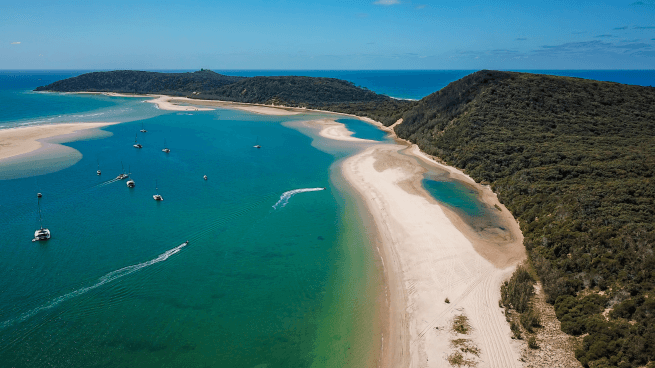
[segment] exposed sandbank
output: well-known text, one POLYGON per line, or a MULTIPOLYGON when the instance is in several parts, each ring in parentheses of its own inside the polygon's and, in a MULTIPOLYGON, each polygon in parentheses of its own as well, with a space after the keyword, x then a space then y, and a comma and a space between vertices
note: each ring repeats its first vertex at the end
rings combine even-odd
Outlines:
POLYGON ((352 136, 354 133, 348 130, 345 124, 341 123, 329 118, 323 118, 321 119, 310 120, 302 122, 305 126, 320 128, 319 135, 325 138, 335 140, 351 142, 371 143, 376 141, 358 138, 352 136))
MULTIPOLYGON (((70 123, 21 127, 5 129, 0 129, 0 162, 6 159, 32 152, 42 147, 45 139, 78 133, 83 130, 98 128, 117 123, 105 123, 70 123)), ((76 139, 71 136, 72 140, 76 139)))
MULTIPOLYGON (((427 157, 417 156, 415 149, 399 145, 376 145, 345 160, 342 166, 343 175, 364 199, 379 231, 379 249, 389 290, 388 308, 389 314, 388 329, 383 343, 382 366, 395 367, 448 367, 446 357, 453 350, 449 342, 453 337, 449 330, 449 322, 458 314, 467 314, 474 331, 470 337, 481 350, 478 367, 520 367, 520 344, 511 339, 511 332, 498 303, 500 296, 500 283, 513 272, 513 266, 525 257, 520 230, 510 214, 508 219, 509 235, 477 233, 452 212, 442 207, 423 188, 421 182, 426 169, 417 163, 416 158, 424 160, 424 164, 434 165, 427 157), (451 303, 443 302, 448 297, 451 303)), ((481 199, 488 203, 497 202, 491 190, 474 183, 483 195, 481 199)), ((493 203, 502 207, 502 217, 509 213, 498 203, 493 203)), ((451 175, 460 175, 454 170, 451 175)))

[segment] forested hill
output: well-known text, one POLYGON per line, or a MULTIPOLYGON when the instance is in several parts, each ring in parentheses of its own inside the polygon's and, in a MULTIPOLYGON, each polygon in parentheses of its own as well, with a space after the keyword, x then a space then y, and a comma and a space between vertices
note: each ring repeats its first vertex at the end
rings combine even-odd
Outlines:
POLYGON ((356 114, 369 117, 387 124, 394 122, 415 103, 410 101, 397 100, 354 85, 348 81, 338 79, 295 76, 261 77, 242 77, 226 76, 207 70, 191 73, 164 73, 137 71, 114 71, 89 73, 59 81, 46 86, 38 87, 35 91, 74 92, 110 92, 148 94, 163 94, 202 99, 210 99, 248 103, 271 104, 317 109, 356 114))
POLYGON ((120 70, 118 71, 96 72, 88 73, 55 82, 49 85, 36 88, 35 91, 80 92, 108 92, 145 94, 150 93, 160 93, 191 94, 196 91, 208 91, 243 80, 245 77, 226 76, 207 70, 203 70, 191 73, 164 73, 128 70, 120 70))
POLYGON ((464 78, 423 99, 412 109, 403 114, 403 123, 395 128, 397 135, 416 143, 426 152, 439 157, 449 164, 463 169, 477 181, 490 184, 501 200, 520 222, 531 261, 566 333, 577 335, 588 334, 575 356, 587 367, 639 367, 655 361, 655 227, 655 88, 561 77, 508 72, 480 71, 464 78))

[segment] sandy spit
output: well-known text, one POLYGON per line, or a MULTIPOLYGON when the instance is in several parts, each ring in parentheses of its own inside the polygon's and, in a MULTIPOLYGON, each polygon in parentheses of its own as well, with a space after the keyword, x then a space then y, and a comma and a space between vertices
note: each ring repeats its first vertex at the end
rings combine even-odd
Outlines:
POLYGON ((70 123, 11 128, 9 129, 0 129, 0 161, 5 159, 34 151, 42 147, 43 143, 40 141, 45 139, 78 133, 83 130, 99 128, 117 123, 105 123, 70 123))
MULTIPOLYGON (((422 187, 421 181, 426 170, 417 160, 422 160, 424 165, 434 165, 428 157, 417 156, 415 149, 400 145, 375 145, 345 160, 342 165, 342 174, 364 199, 379 233, 379 252, 383 260, 386 283, 389 290, 387 302, 389 311, 381 361, 382 367, 450 367, 446 357, 454 351, 449 342, 454 338, 449 326, 455 316, 463 314, 469 318, 474 331, 468 336, 481 351, 477 367, 520 367, 520 344, 511 339, 511 332, 498 303, 500 296, 500 284, 513 272, 515 265, 525 257, 520 230, 511 216, 506 219, 515 225, 508 224, 510 235, 477 233, 450 211, 440 206, 422 187), (447 297, 451 303, 444 303, 447 297)), ((488 203, 498 202, 490 189, 474 184, 481 193, 489 191, 480 198, 488 203)))
POLYGON ((342 141, 365 143, 372 143, 376 141, 358 138, 352 136, 354 133, 346 128, 345 124, 341 123, 329 118, 323 118, 321 119, 310 120, 302 122, 302 124, 309 127, 321 129, 318 134, 325 138, 342 141))

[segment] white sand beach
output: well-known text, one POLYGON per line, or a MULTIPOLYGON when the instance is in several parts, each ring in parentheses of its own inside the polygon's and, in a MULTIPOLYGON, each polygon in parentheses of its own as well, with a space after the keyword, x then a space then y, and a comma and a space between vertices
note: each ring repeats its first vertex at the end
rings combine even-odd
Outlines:
MULTIPOLYGON (((415 148, 407 150, 403 145, 376 145, 344 161, 342 168, 344 176, 365 200, 379 233, 379 252, 383 261, 388 290, 388 328, 385 332, 381 362, 385 367, 450 367, 446 357, 453 351, 450 341, 456 337, 449 329, 455 316, 466 315, 469 319, 474 332, 466 336, 482 351, 477 361, 479 367, 520 367, 520 345, 511 339, 511 333, 498 302, 500 298, 500 284, 511 274, 515 265, 525 257, 520 230, 511 216, 509 234, 479 234, 471 229, 452 212, 440 206, 422 187, 421 180, 425 169, 416 162, 415 148)), ((491 204, 496 197, 489 189, 478 186, 479 191, 489 191, 480 199, 491 204)), ((504 217, 509 213, 502 207, 504 217)))
POLYGON ((320 129, 319 135, 325 138, 342 141, 365 143, 371 143, 375 141, 353 137, 353 132, 348 130, 345 124, 341 123, 329 118, 322 118, 324 119, 319 119, 304 121, 303 125, 320 129))
MULTIPOLYGON (((43 146, 42 140, 67 135, 76 134, 80 137, 84 130, 99 128, 117 123, 102 122, 104 123, 68 123, 47 125, 43 125, 5 129, 0 129, 0 161, 12 157, 31 152, 37 150, 43 146)), ((77 139, 74 136, 71 140, 77 139)))

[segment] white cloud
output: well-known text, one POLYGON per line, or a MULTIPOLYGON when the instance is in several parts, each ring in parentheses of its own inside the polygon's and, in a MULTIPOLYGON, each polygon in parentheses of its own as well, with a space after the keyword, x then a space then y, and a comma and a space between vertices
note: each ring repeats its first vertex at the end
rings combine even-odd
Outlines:
POLYGON ((12 45, 20 44, 22 42, 11 42, 12 45))
POLYGON ((387 6, 398 4, 400 4, 400 0, 376 0, 373 4, 387 6))

